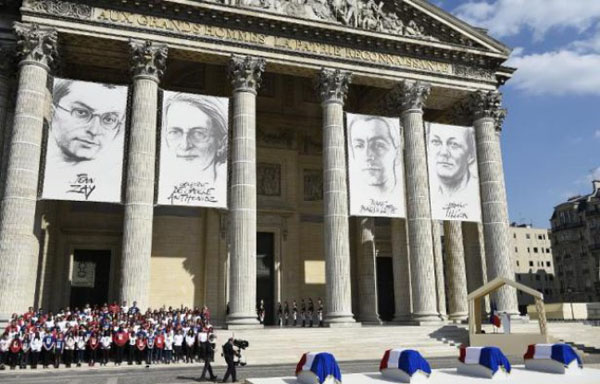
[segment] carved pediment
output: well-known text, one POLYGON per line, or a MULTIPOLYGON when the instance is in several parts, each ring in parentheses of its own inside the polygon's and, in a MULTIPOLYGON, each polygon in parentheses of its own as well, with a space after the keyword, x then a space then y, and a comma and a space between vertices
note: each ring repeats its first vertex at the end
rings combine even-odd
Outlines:
POLYGON ((207 0, 226 5, 255 9, 258 8, 262 10, 279 14, 313 20, 324 21, 361 29, 428 40, 439 40, 426 32, 426 28, 415 19, 398 11, 394 5, 388 6, 384 1, 366 0, 207 0))

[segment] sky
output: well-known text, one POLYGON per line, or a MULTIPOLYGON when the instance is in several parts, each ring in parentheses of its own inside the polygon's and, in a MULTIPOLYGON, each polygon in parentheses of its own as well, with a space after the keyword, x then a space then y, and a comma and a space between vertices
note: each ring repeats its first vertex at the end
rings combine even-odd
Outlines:
POLYGON ((600 179, 600 0, 429 0, 434 4, 475 26, 487 28, 490 35, 512 48, 513 52, 506 65, 518 68, 516 74, 501 90, 508 113, 503 129, 502 137, 503 155, 510 221, 529 224, 543 228, 550 228, 549 220, 555 206, 572 196, 588 194, 592 191, 591 180, 600 179))

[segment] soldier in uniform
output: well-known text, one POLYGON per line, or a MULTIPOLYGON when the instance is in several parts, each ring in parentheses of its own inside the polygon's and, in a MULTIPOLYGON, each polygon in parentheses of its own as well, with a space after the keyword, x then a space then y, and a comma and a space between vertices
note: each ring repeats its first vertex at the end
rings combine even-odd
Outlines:
POLYGON ((306 323, 306 304, 303 298, 301 300, 300 314, 301 312, 302 327, 305 327, 306 323))
POLYGON ((297 325, 297 319, 298 311, 297 304, 295 300, 293 300, 292 306, 292 310, 293 324, 295 328, 297 325))
POLYGON ((308 307, 308 311, 307 315, 309 319, 309 326, 312 327, 313 327, 313 320, 314 308, 314 304, 311 297, 310 299, 309 297, 308 307))
POLYGON ((318 298, 317 306, 319 325, 319 327, 323 327, 323 314, 324 308, 323 303, 321 298, 318 298))
POLYGON ((289 318, 290 313, 289 306, 287 301, 285 301, 284 304, 284 311, 285 325, 287 328, 288 324, 289 318))

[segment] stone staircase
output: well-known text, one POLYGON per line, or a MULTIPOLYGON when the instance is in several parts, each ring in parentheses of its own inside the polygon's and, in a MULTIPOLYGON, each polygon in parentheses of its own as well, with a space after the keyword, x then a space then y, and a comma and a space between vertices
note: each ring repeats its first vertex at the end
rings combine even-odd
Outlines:
MULTIPOLYGON (((325 351, 333 353, 339 361, 368 360, 379 360, 387 348, 406 348, 417 349, 426 357, 457 356, 457 346, 468 341, 468 334, 466 328, 443 325, 441 326, 365 326, 357 328, 267 328, 263 330, 235 330, 235 338, 249 340, 250 346, 244 354, 247 360, 254 365, 267 364, 296 364, 303 353, 311 351, 325 351)), ((218 345, 222 345, 233 331, 217 330, 218 345)))
MULTIPOLYGON (((378 360, 382 357, 384 351, 389 348, 409 348, 418 350, 426 357, 451 357, 458 356, 457 348, 462 344, 468 344, 468 327, 464 325, 440 325, 436 326, 365 326, 357 328, 269 328, 254 330, 217 330, 219 351, 222 344, 233 334, 235 338, 249 340, 250 346, 244 354, 248 362, 253 365, 284 364, 296 364, 302 354, 309 351, 325 351, 333 353, 339 361, 378 360)), ((553 341, 569 343, 584 354, 600 354, 600 328, 580 323, 549 323, 549 330, 553 341)), ((539 332, 538 322, 533 321, 528 323, 512 323, 512 333, 534 333, 539 332)), ((488 332, 493 332, 491 325, 486 324, 482 326, 488 332)))

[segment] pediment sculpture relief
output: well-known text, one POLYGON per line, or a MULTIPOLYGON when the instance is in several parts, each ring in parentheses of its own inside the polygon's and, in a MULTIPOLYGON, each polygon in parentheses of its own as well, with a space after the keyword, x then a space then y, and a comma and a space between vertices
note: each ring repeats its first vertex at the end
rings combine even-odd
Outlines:
POLYGON ((228 5, 252 8, 259 8, 272 12, 307 19, 325 21, 336 23, 351 27, 403 36, 432 40, 438 40, 425 34, 425 28, 421 26, 413 19, 405 20, 394 11, 387 11, 383 1, 377 2, 373 0, 364 1, 360 0, 210 0, 228 5))

